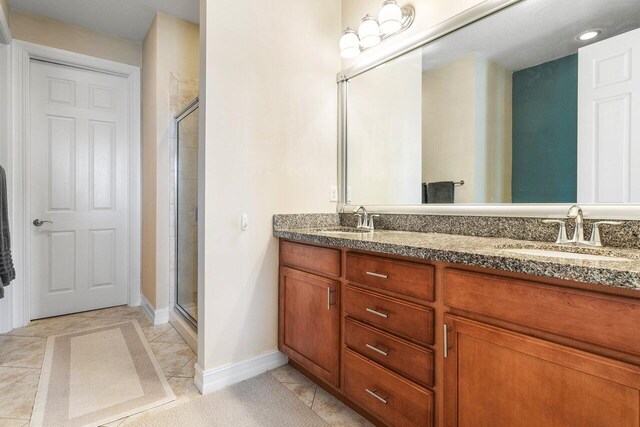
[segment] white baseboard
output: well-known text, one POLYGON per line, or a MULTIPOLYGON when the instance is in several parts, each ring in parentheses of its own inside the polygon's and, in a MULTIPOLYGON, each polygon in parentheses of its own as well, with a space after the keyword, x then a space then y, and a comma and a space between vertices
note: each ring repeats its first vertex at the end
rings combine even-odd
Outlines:
POLYGON ((165 308, 156 310, 146 298, 144 295, 141 295, 141 304, 144 311, 147 316, 152 323, 152 324, 157 325, 164 324, 169 322, 169 309, 165 308))
POLYGON ((197 353, 197 349, 198 337, 197 333, 194 329, 183 317, 174 311, 176 310, 171 310, 170 315, 170 323, 178 333, 185 341, 189 345, 193 351, 197 353))
POLYGON ((248 359, 209 370, 203 371, 199 363, 195 367, 195 376, 194 383, 203 395, 245 380, 284 365, 288 363, 288 357, 276 349, 268 352, 248 359))

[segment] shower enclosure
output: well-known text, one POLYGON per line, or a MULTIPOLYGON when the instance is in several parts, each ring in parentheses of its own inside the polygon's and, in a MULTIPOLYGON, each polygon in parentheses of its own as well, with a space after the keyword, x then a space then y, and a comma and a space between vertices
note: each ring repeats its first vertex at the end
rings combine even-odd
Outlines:
POLYGON ((175 176, 176 200, 175 204, 176 232, 176 270, 175 303, 176 308, 193 326, 197 327, 198 311, 198 223, 198 155, 199 133, 199 104, 197 98, 176 116, 177 141, 176 146, 176 172, 175 176))

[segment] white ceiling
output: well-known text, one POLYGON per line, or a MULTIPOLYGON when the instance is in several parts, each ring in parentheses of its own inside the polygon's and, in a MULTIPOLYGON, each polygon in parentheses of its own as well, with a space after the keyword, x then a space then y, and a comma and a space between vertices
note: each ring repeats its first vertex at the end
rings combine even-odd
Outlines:
POLYGON ((640 0, 524 0, 509 8, 453 33, 428 45, 423 48, 423 68, 428 69, 447 63, 473 52, 480 54, 512 71, 516 71, 566 56, 577 52, 579 48, 625 32, 640 27, 640 0), (576 36, 589 29, 603 29, 602 35, 587 43, 576 40, 576 36))
POLYGON ((137 41, 143 40, 156 12, 160 11, 194 23, 199 23, 199 0, 8 0, 10 7, 19 10, 81 26, 93 30, 137 41))

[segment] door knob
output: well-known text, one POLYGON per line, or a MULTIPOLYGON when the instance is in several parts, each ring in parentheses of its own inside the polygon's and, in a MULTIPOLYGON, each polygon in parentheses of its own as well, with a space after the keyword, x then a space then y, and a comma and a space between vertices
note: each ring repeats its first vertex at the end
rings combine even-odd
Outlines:
POLYGON ((37 227, 41 227, 43 224, 48 223, 53 224, 53 222, 52 221, 46 220, 35 219, 33 222, 33 225, 37 227))

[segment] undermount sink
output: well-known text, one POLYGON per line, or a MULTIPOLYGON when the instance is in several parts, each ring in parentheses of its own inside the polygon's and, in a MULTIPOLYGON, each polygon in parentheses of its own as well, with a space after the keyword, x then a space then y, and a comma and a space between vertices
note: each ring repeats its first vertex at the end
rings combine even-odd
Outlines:
POLYGON ((505 251, 516 254, 546 257, 577 260, 598 261, 603 261, 626 262, 632 261, 631 259, 612 256, 581 253, 541 249, 523 248, 511 248, 509 249, 505 249, 505 251))

